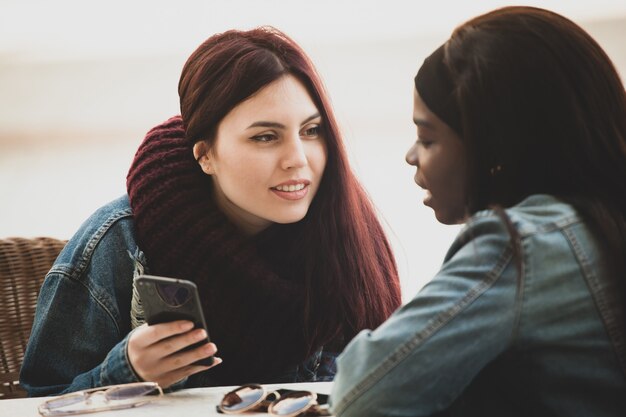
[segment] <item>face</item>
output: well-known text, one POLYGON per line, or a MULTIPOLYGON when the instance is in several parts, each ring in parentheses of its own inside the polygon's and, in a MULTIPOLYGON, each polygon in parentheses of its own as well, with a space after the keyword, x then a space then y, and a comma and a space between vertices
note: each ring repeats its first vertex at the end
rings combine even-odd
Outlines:
POLYGON ((408 151, 406 157, 407 163, 416 167, 415 182, 427 192, 423 204, 432 208, 438 221, 444 224, 455 224, 463 222, 467 217, 465 202, 466 189, 465 182, 466 163, 464 153, 464 147, 458 134, 431 112, 422 100, 416 90, 414 90, 414 109, 413 116, 417 129, 417 140, 408 151))
POLYGON ((319 187, 327 160, 327 148, 320 127, 322 120, 316 107, 303 84, 294 77, 289 75, 278 79, 235 107, 223 118, 218 127, 216 140, 211 150, 205 142, 198 142, 194 147, 194 154, 199 161, 204 172, 212 176, 218 207, 246 234, 256 234, 273 223, 294 223, 304 218, 319 187))

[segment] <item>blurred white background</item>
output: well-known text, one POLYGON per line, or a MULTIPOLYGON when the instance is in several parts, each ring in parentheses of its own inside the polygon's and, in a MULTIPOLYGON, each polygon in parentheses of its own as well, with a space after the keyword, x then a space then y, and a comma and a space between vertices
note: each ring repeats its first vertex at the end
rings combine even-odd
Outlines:
MULTIPOLYGON (((424 58, 448 37, 454 26, 475 15, 512 3, 503 1, 329 0, 302 1, 256 0, 209 1, 111 0, 106 2, 13 0, 0 0, 0 236, 50 236, 67 239, 96 208, 124 193, 126 172, 136 149, 148 129, 179 112, 177 90, 179 74, 188 55, 211 34, 233 28, 246 29, 261 25, 274 25, 298 41, 314 60, 325 82, 341 124, 354 168, 372 197, 389 232, 400 269, 404 297, 407 301, 437 270, 459 226, 438 225, 430 209, 421 206, 422 192, 413 182, 414 169, 404 163, 404 154, 416 136, 411 121, 413 76, 424 58)), ((587 29, 614 60, 623 78, 626 73, 626 2, 622 0, 546 0, 522 3, 547 8, 567 16, 587 29)))

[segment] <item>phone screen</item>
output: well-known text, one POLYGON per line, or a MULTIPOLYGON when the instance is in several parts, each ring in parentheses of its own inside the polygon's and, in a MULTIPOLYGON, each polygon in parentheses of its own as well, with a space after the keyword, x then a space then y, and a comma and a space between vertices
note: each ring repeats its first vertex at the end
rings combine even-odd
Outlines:
MULTIPOLYGON (((196 285, 192 281, 149 275, 141 275, 134 281, 139 294, 147 323, 150 325, 178 320, 188 320, 194 322, 194 328, 204 328, 208 332, 196 285)), ((189 350, 209 342, 209 337, 182 350, 189 350)), ((201 360, 196 363, 208 366, 213 363, 213 356, 201 360)))

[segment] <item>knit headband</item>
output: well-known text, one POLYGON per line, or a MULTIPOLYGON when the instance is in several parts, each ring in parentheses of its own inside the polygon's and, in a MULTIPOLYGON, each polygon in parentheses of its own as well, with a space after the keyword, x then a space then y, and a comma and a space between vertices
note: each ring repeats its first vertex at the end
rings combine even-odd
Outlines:
POLYGON ((444 44, 436 50, 428 57, 424 61, 415 78, 415 86, 421 98, 430 110, 458 134, 462 134, 460 112, 454 96, 454 91, 455 87, 448 70, 444 63, 444 44))

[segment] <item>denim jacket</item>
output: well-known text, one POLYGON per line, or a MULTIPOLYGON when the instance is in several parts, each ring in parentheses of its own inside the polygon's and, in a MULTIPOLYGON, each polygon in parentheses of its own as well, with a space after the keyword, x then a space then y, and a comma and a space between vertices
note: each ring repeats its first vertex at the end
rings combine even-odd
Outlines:
POLYGON ((358 333, 337 360, 338 369, 331 395, 332 408, 337 416, 584 416, 626 416, 626 379, 618 359, 620 345, 608 336, 618 312, 610 310, 607 270, 598 242, 572 207, 546 195, 534 195, 506 211, 521 238, 521 272, 513 261, 509 234, 503 221, 492 211, 479 212, 467 223, 450 248, 440 271, 412 300, 398 310, 379 329, 358 333))
MULTIPOLYGON (((134 327, 131 321, 131 304, 133 289, 133 278, 141 271, 147 271, 146 259, 134 239, 133 216, 127 196, 123 196, 98 210, 84 223, 63 250, 47 275, 40 292, 33 326, 20 374, 20 382, 31 396, 53 395, 106 385, 140 381, 130 364, 127 354, 128 337, 134 327)), ((278 378, 275 382, 292 382, 332 380, 335 372, 335 353, 320 350, 309 359, 278 378)), ((210 380, 210 369, 206 378, 187 378, 173 388, 190 387, 210 380)))

